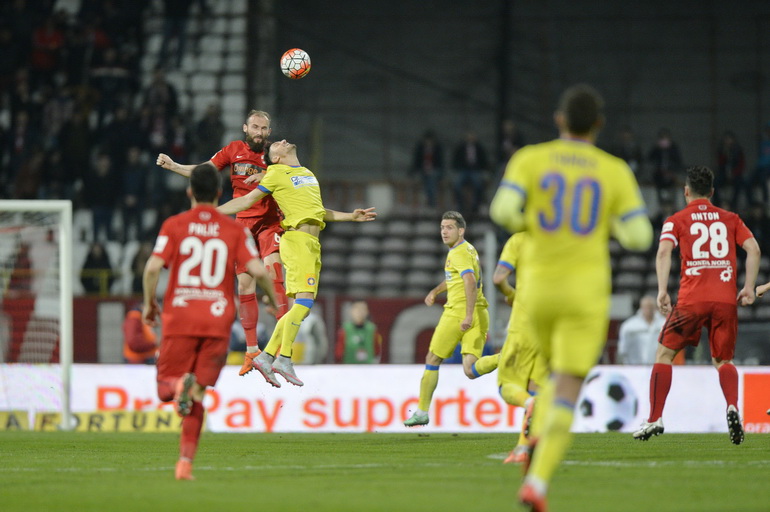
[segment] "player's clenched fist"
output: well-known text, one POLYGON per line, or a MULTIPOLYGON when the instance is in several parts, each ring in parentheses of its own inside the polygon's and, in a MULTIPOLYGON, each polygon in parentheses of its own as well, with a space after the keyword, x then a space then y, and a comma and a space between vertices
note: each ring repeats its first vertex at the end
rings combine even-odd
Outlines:
POLYGON ((160 153, 156 160, 156 165, 160 166, 166 169, 171 169, 174 163, 174 162, 167 154, 160 153))

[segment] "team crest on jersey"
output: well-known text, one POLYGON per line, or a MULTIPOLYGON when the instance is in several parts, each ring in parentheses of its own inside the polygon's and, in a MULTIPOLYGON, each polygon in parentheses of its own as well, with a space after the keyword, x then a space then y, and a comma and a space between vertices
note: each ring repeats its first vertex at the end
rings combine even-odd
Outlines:
POLYGON ((315 286, 317 281, 316 280, 315 275, 311 274, 308 274, 306 277, 306 281, 308 286, 315 286))
POLYGON ((699 205, 698 208, 703 211, 707 209, 707 206, 705 205, 699 205))
POLYGON ((292 176, 290 178, 294 187, 295 188, 299 188, 307 186, 318 186, 317 179, 313 176, 292 176))
POLYGON ((199 219, 203 221, 207 221, 211 219, 211 213, 206 211, 200 212, 199 219))

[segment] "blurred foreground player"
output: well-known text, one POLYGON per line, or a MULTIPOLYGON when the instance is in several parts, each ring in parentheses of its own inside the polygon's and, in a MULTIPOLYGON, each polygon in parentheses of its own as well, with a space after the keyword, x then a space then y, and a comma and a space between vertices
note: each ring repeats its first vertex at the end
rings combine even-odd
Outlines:
POLYGON ((179 460, 176 466, 176 479, 192 480, 192 464, 198 445, 204 413, 202 402, 206 387, 215 385, 226 360, 231 327, 235 313, 234 298, 235 269, 237 265, 245 269, 260 286, 275 306, 274 292, 266 270, 258 258, 253 240, 248 230, 230 218, 216 211, 215 206, 221 194, 220 178, 215 168, 207 163, 193 168, 187 193, 193 204, 189 211, 168 218, 161 227, 153 252, 146 265, 143 276, 143 321, 154 326, 160 309, 155 296, 161 268, 169 267, 169 280, 161 316, 163 338, 157 363, 157 386, 159 398, 165 402, 174 400, 177 412, 183 417, 179 460))
POLYGON ((536 512, 547 510, 547 489, 570 444, 574 408, 585 377, 598 361, 605 344, 608 327, 611 286, 609 238, 612 233, 626 249, 645 251, 652 243, 652 229, 640 191, 632 171, 625 162, 597 148, 594 142, 603 123, 603 100, 591 86, 577 84, 563 92, 554 118, 560 134, 559 139, 522 148, 511 158, 489 211, 494 221, 511 232, 526 230, 531 236, 521 251, 518 298, 529 307, 531 333, 549 365, 551 378, 541 391, 532 420, 531 465, 525 465, 526 477, 519 493, 519 500, 536 512))
MULTIPOLYGON (((219 151, 207 162, 220 170, 229 167, 234 196, 241 197, 254 190, 263 176, 267 165, 264 160, 265 145, 271 132, 271 117, 266 111, 251 110, 243 126, 244 139, 233 141, 219 151)), ((283 269, 279 251, 279 243, 283 230, 281 226, 281 214, 273 198, 265 197, 239 213, 236 220, 249 229, 256 242, 258 251, 272 279, 277 301, 276 318, 280 319, 289 309, 285 291, 283 269)), ((256 333, 259 311, 256 295, 256 283, 242 266, 237 269, 239 301, 239 315, 246 337, 246 350, 243 365, 238 373, 242 376, 253 370, 253 359, 259 352, 256 333)), ((195 165, 175 163, 167 154, 159 154, 156 164, 188 178, 195 165)))
POLYGON ((688 345, 698 346, 703 326, 708 328, 710 352, 727 405, 726 415, 730 439, 736 445, 743 443, 744 434, 738 409, 738 373, 732 361, 734 355, 738 324, 737 305, 746 306, 753 304, 760 257, 759 245, 751 232, 737 214, 716 207, 709 201, 713 194, 714 173, 708 167, 690 167, 687 172, 684 194, 687 204, 685 208, 666 219, 662 227, 656 262, 658 289, 657 301, 660 312, 668 316, 662 330, 650 380, 650 416, 632 436, 645 441, 664 432, 662 415, 672 378, 672 362, 675 355, 688 345), (672 250, 678 246, 680 251, 681 277, 677 303, 672 306, 668 290, 672 250), (744 288, 737 292, 736 244, 746 251, 744 288))

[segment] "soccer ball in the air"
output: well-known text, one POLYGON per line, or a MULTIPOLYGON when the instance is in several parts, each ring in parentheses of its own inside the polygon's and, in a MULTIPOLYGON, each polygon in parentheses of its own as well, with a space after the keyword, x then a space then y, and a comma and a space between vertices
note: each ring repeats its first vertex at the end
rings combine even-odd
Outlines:
POLYGON ((281 69, 284 75, 292 79, 300 79, 307 75, 311 68, 311 63, 309 55, 303 50, 298 48, 294 48, 286 51, 282 56, 280 62, 281 69))
POLYGON ((575 426, 575 431, 584 432, 628 431, 636 424, 635 419, 637 415, 639 402, 633 387, 628 378, 621 374, 607 370, 594 370, 586 379, 578 399, 575 426))

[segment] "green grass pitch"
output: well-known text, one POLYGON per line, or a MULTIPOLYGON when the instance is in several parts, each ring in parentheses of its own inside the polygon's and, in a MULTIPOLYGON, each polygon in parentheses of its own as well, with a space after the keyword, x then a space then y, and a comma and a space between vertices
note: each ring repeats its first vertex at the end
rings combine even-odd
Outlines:
MULTIPOLYGON (((388 512, 517 511, 516 494, 521 478, 519 467, 500 463, 515 440, 515 435, 468 434, 423 434, 412 432, 405 434, 204 434, 194 468, 195 482, 176 482, 173 477, 179 437, 172 434, 137 434, 0 432, 0 511, 14 511, 228 511, 388 512)), ((732 446, 726 434, 685 435, 667 434, 644 443, 631 440, 630 434, 579 434, 552 484, 549 502, 552 511, 699 511, 770 511, 770 435, 747 435, 744 445, 732 446)))

